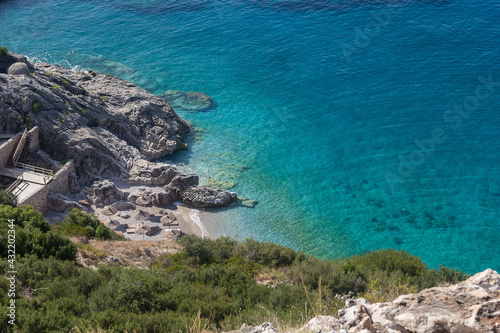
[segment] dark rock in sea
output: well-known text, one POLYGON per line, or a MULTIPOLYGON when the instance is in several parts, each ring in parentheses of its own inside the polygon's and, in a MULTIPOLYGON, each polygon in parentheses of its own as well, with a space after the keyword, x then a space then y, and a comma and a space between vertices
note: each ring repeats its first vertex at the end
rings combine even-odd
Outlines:
POLYGON ((199 186, 191 186, 181 194, 183 200, 183 204, 188 207, 201 208, 221 206, 227 206, 237 201, 237 197, 236 193, 218 189, 212 189, 207 187, 199 186))
POLYGON ((216 105, 211 97, 202 92, 187 92, 187 93, 177 90, 169 90, 160 95, 167 100, 174 109, 196 112, 207 111, 213 109, 216 105))
POLYGON ((402 245, 404 242, 405 241, 401 238, 399 237, 395 237, 394 236, 393 241, 396 245, 402 245))
POLYGON ((425 210, 424 215, 429 221, 434 221, 437 219, 431 214, 433 213, 431 213, 427 211, 426 212, 425 210))
POLYGON ((159 88, 159 82, 153 77, 148 76, 134 69, 129 67, 122 63, 111 59, 102 55, 95 55, 77 52, 69 52, 66 56, 67 59, 71 64, 79 66, 82 68, 90 68, 94 71, 105 74, 113 75, 134 83, 140 87, 149 91, 150 92, 156 92, 159 88))

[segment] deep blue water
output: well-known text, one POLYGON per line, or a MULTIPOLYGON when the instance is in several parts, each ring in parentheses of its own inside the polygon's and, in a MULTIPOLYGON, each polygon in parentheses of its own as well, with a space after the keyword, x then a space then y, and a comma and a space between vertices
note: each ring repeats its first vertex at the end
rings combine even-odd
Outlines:
POLYGON ((189 137, 190 151, 177 153, 168 159, 200 175, 203 183, 209 178, 237 181, 236 193, 260 201, 254 209, 241 207, 200 214, 208 233, 279 242, 318 256, 331 258, 387 247, 404 249, 423 258, 432 268, 440 264, 457 267, 471 273, 490 267, 500 270, 500 83, 500 4, 494 1, 371 1, 351 0, 239 1, 86 0, 0 1, 0 19, 4 28, 0 36, 0 44, 38 60, 103 71, 126 78, 157 94, 169 89, 206 92, 219 104, 215 110, 202 113, 177 112, 194 125, 196 135, 189 137))

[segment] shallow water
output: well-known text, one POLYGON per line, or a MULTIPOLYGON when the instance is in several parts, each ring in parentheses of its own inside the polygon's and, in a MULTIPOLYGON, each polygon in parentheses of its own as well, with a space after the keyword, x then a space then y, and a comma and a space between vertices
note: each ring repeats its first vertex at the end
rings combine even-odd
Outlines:
POLYGON ((0 44, 38 60, 98 70, 126 78, 157 94, 169 89, 207 92, 217 103, 217 109, 201 113, 177 112, 192 123, 197 131, 188 140, 191 150, 174 154, 168 159, 200 175, 202 183, 211 178, 235 182, 238 195, 260 201, 254 209, 241 207, 199 213, 207 233, 278 242, 318 256, 331 258, 386 247, 401 248, 421 257, 432 267, 442 264, 473 272, 489 267, 500 270, 500 112, 500 86, 478 87, 485 80, 500 81, 499 4, 490 0, 480 3, 461 1, 189 1, 78 1, 74 0, 22 1, 0 2, 0 19, 7 28, 0 37, 0 44))

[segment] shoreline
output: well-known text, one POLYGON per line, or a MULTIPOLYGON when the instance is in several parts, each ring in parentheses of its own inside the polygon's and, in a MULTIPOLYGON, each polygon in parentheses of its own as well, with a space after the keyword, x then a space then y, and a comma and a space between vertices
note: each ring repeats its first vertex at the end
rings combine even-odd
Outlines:
POLYGON ((22 162, 35 167, 51 166, 54 177, 44 184, 48 188, 40 188, 21 200, 20 204, 32 204, 52 222, 63 220, 71 209, 76 208, 93 214, 105 225, 130 239, 146 239, 145 232, 149 233, 148 239, 178 238, 182 233, 206 237, 207 230, 201 220, 199 211, 200 207, 214 207, 230 205, 238 200, 236 193, 221 189, 199 186, 199 177, 195 174, 184 174, 174 166, 156 161, 178 150, 185 150, 189 148, 183 141, 190 128, 188 122, 176 114, 168 101, 118 77, 92 72, 74 72, 66 67, 44 63, 31 64, 26 57, 8 52, 0 63, 0 73, 9 89, 9 94, 2 90, 2 110, 8 107, 12 121, 7 124, 10 132, 17 132, 26 125, 22 114, 32 112, 34 118, 29 118, 33 131, 23 132, 20 141, 8 146, 9 150, 22 151, 29 136, 29 150, 22 162), (16 104, 16 100, 26 100, 25 105, 31 105, 31 110, 25 111, 16 104))
MULTIPOLYGON (((142 206, 136 205, 136 209, 122 209, 111 215, 106 214, 105 209, 91 205, 89 208, 100 221, 108 224, 112 221, 116 221, 120 223, 120 227, 110 229, 122 232, 124 237, 131 240, 141 240, 150 241, 176 238, 179 236, 174 233, 170 237, 166 237, 163 231, 178 230, 183 234, 195 235, 203 238, 206 234, 202 223, 192 218, 199 215, 198 210, 183 206, 181 202, 175 202, 167 207, 160 207, 149 205, 142 206), (133 233, 126 233, 125 224, 137 226, 143 225, 151 227, 160 227, 162 231, 160 231, 153 235, 149 236, 133 233), (176 219, 172 225, 168 226, 164 226, 160 221, 161 217, 168 214, 172 214, 176 219), (148 219, 138 220, 133 215, 139 210, 144 211, 151 215, 148 219)), ((148 190, 154 192, 162 191, 160 186, 130 185, 115 183, 118 188, 137 195, 148 190)))

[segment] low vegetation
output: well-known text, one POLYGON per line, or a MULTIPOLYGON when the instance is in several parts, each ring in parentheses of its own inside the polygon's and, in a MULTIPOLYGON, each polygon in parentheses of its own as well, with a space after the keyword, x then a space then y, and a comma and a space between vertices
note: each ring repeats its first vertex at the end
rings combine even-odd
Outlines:
MULTIPOLYGON (((405 252, 390 250, 375 251, 362 255, 330 261, 318 259, 272 243, 262 243, 252 240, 238 242, 228 238, 213 240, 184 236, 179 241, 182 248, 175 253, 165 254, 151 261, 148 269, 121 266, 119 262, 100 265, 96 270, 76 266, 75 258, 76 246, 60 233, 68 226, 78 226, 82 232, 90 232, 90 228, 97 234, 98 225, 92 217, 75 211, 56 227, 51 227, 40 214, 28 207, 24 209, 0 206, 0 272, 7 272, 6 247, 7 218, 16 220, 16 266, 17 274, 16 307, 18 328, 23 332, 194 332, 237 329, 243 324, 256 325, 269 320, 283 328, 300 326, 313 316, 321 314, 334 315, 343 304, 336 296, 351 292, 377 300, 389 300, 406 291, 415 291, 444 283, 454 283, 468 277, 455 269, 442 268, 438 270, 429 269, 420 259, 405 252)), ((9 332, 6 313, 8 280, 0 278, 0 331, 9 332)), ((79 250, 93 252, 98 258, 107 255, 90 243, 79 246, 79 250)))
POLYGON ((2 57, 8 55, 8 51, 6 47, 2 46, 0 46, 0 57, 2 57))
POLYGON ((43 112, 43 104, 39 101, 34 101, 32 104, 32 108, 35 115, 38 115, 42 110, 43 112))
POLYGON ((8 191, 0 191, 0 205, 6 205, 14 207, 17 205, 17 197, 12 192, 8 191))
POLYGON ((122 239, 104 225, 100 223, 98 219, 91 215, 82 212, 78 209, 73 209, 64 220, 56 224, 54 228, 56 230, 61 234, 68 236, 84 236, 88 238, 95 238, 104 240, 113 238, 118 240, 122 239))

